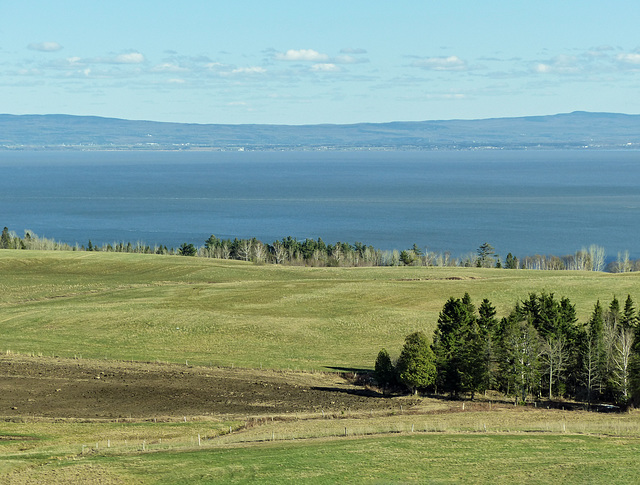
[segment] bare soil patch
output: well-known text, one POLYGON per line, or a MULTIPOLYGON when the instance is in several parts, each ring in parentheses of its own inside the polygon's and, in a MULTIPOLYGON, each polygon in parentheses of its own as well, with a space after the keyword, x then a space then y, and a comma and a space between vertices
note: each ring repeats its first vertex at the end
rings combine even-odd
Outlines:
POLYGON ((30 417, 97 419, 173 417, 217 415, 234 416, 254 416, 304 412, 379 411, 396 408, 398 404, 362 387, 352 385, 338 373, 308 373, 245 369, 193 367, 184 365, 65 359, 8 355, 0 357, 0 415, 6 418, 30 417))

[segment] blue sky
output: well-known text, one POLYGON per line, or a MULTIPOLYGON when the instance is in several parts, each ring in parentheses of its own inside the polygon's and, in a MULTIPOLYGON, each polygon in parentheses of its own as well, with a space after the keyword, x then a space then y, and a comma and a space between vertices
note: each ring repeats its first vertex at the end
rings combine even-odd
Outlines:
POLYGON ((624 1, 454 1, 320 1, 113 0, 105 1, 85 0, 1 0, 0 9, 0 113, 62 113, 177 122, 301 124, 375 122, 444 119, 467 119, 552 114, 577 110, 640 113, 640 1, 624 1))

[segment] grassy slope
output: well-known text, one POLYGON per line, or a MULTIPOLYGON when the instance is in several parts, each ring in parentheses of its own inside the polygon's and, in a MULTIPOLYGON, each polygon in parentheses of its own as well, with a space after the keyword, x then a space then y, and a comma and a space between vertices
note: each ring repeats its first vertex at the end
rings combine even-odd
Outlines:
MULTIPOLYGON (((117 359, 163 360, 281 368, 370 367, 381 345, 397 353, 406 334, 419 328, 431 332, 446 298, 469 292, 477 305, 484 296, 491 300, 503 316, 517 299, 542 290, 569 297, 585 321, 597 299, 608 302, 615 293, 622 301, 629 292, 637 302, 640 274, 615 275, 588 273, 422 268, 321 269, 266 266, 189 258, 121 254, 0 251, 0 350, 117 359)), ((9 479, 11 483, 126 483, 343 482, 463 482, 570 483, 583 482, 633 483, 639 474, 640 427, 637 413, 613 417, 555 411, 518 412, 514 411, 377 417, 339 420, 277 422, 245 433, 223 436, 200 450, 195 443, 197 434, 213 436, 238 422, 153 423, 72 423, 41 421, 0 424, 0 480, 9 479), (344 427, 374 436, 338 438, 344 427), (235 445, 239 441, 269 439, 270 435, 286 441, 235 445), (140 453, 141 439, 154 448, 151 453, 140 453), (409 433, 414 421, 429 432, 409 433), (91 449, 100 441, 100 451, 81 452, 81 446, 91 449), (294 439, 309 436, 321 436, 315 440, 294 439), (378 435, 392 430, 403 434, 378 435), (105 449, 108 438, 113 448, 105 449)))
MULTIPOLYGON (((287 444, 191 453, 170 453, 127 458, 117 464, 127 468, 136 467, 142 477, 162 483, 343 483, 545 483, 589 483, 597 476, 600 483, 632 483, 638 477, 637 455, 640 450, 640 441, 633 439, 605 441, 597 437, 525 436, 415 435, 287 444), (171 470, 167 475, 156 470, 171 470)), ((95 460, 99 464, 108 460, 95 460)))
MULTIPOLYGON (((486 412, 420 416, 393 416, 382 419, 397 421, 394 434, 375 434, 385 428, 383 420, 373 418, 367 425, 373 430, 366 436, 286 440, 266 441, 234 444, 204 438, 223 434, 228 422, 114 424, 63 423, 6 424, 4 432, 14 437, 11 441, 0 442, 0 478, 12 483, 233 483, 411 483, 636 483, 640 468, 640 438, 637 414, 614 417, 589 413, 503 410, 499 414, 486 412), (433 420, 425 424, 438 432, 410 431, 409 423, 433 420), (489 432, 477 426, 487 420, 489 432), (197 434, 203 437, 202 447, 198 446, 197 434)), ((363 418, 322 422, 339 428, 363 426, 363 418)), ((297 421, 298 436, 317 424, 297 421)), ((271 430, 255 429, 253 440, 271 430)), ((276 422, 272 429, 293 424, 276 422)))
POLYGON ((325 369, 329 367, 370 368, 380 347, 387 347, 393 355, 399 351, 405 335, 418 329, 430 333, 447 298, 469 292, 476 304, 488 297, 503 315, 530 292, 546 291, 571 298, 582 321, 587 319, 597 298, 608 304, 614 294, 623 301, 627 294, 639 301, 640 274, 608 274, 585 272, 512 271, 483 269, 402 267, 394 268, 310 268, 253 265, 249 263, 166 256, 75 252, 37 252, 4 250, 0 252, 0 325, 2 332, 0 350, 51 355, 150 361, 164 361, 291 369, 325 369))

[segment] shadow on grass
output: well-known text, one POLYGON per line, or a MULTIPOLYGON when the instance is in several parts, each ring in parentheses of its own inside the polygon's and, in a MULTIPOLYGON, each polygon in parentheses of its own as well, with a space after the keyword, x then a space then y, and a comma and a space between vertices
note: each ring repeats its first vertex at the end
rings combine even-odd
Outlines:
POLYGON ((375 398, 379 398, 388 397, 381 393, 370 389, 348 389, 333 387, 323 387, 315 386, 310 388, 319 391, 326 392, 343 393, 362 397, 375 398))
POLYGON ((369 374, 372 372, 370 369, 358 368, 346 367, 324 366, 325 369, 341 371, 341 372, 354 373, 364 373, 369 374))

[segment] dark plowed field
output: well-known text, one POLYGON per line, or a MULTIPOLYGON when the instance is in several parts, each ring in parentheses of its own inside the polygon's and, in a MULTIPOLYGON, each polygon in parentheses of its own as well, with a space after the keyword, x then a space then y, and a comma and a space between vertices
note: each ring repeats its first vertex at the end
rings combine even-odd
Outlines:
POLYGON ((62 359, 18 356, 1 356, 0 361, 0 416, 9 417, 39 416, 53 418, 141 418, 219 415, 251 416, 303 412, 335 412, 391 409, 397 406, 392 400, 381 398, 378 394, 353 385, 337 374, 284 372, 240 369, 191 367, 175 365, 62 359))

